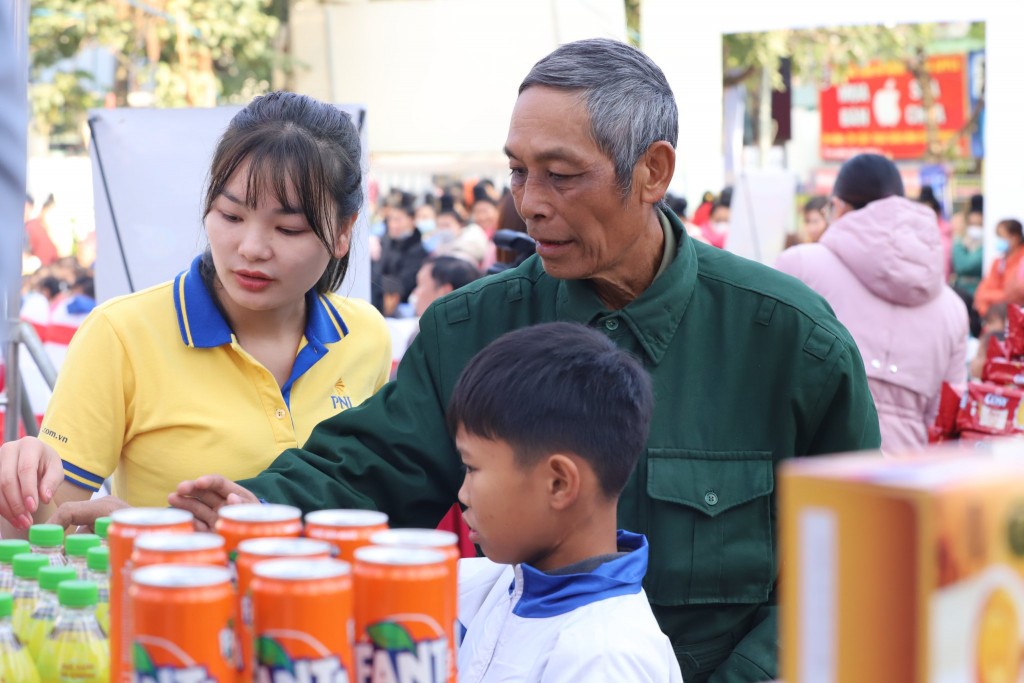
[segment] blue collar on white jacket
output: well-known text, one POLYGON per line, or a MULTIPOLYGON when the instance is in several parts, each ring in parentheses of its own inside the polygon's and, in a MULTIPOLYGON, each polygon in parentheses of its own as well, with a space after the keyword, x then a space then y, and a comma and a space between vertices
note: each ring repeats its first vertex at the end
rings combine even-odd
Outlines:
POLYGON ((590 573, 555 575, 548 574, 526 564, 515 565, 515 578, 510 589, 510 596, 520 596, 512 612, 516 615, 525 618, 547 618, 567 613, 582 606, 608 598, 640 592, 648 564, 648 543, 644 536, 620 530, 617 536, 618 548, 628 554, 603 564, 590 573))

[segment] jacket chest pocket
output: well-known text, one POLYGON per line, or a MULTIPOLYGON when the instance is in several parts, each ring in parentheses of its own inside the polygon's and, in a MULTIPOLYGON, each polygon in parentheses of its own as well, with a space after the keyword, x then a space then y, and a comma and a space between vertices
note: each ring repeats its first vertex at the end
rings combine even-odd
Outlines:
POLYGON ((774 580, 772 500, 774 473, 771 453, 754 451, 697 451, 670 449, 650 449, 647 462, 647 492, 650 504, 648 531, 650 546, 650 563, 645 586, 652 604, 668 606, 694 604, 732 603, 754 604, 766 602, 774 580))

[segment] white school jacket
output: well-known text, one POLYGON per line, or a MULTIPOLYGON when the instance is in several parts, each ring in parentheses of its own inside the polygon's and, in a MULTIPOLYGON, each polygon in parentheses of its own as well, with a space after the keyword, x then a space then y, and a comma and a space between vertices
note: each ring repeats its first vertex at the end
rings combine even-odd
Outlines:
POLYGON ((659 629, 641 585, 648 563, 648 545, 644 536, 619 531, 618 546, 628 554, 605 563, 590 572, 577 574, 547 574, 527 565, 499 565, 480 557, 459 562, 459 629, 463 636, 458 654, 459 683, 533 683, 613 683, 634 682, 682 683, 682 675, 668 638, 659 629))

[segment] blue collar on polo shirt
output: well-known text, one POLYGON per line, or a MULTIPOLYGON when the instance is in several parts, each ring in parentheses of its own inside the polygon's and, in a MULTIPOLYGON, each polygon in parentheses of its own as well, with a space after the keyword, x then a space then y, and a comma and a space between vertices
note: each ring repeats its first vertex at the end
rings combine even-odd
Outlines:
MULTIPOLYGON (((215 302, 200 273, 201 254, 193 260, 189 270, 181 272, 174 280, 173 295, 180 333, 184 344, 192 348, 210 348, 233 343, 233 334, 228 324, 215 302)), ((307 320, 304 332, 306 343, 298 353, 290 377, 281 390, 287 402, 294 381, 326 354, 326 345, 338 341, 349 332, 343 319, 328 297, 316 294, 314 289, 306 293, 307 320)))
POLYGON ((524 618, 545 618, 561 615, 583 606, 608 598, 640 592, 648 563, 648 544, 645 536, 620 530, 617 536, 617 544, 620 551, 627 551, 621 557, 605 562, 590 572, 570 574, 554 574, 546 573, 524 563, 515 566, 515 577, 510 589, 510 595, 520 594, 512 613, 524 618))

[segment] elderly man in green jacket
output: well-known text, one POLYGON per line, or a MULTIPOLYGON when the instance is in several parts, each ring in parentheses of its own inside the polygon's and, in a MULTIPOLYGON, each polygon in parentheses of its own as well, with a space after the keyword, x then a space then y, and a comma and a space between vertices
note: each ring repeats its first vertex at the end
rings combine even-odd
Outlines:
POLYGON ((221 504, 262 499, 303 508, 377 508, 389 513, 394 526, 434 526, 456 500, 463 474, 445 419, 446 404, 461 369, 476 352, 507 330, 560 319, 591 325, 640 358, 654 380, 656 405, 648 447, 619 503, 619 526, 649 536, 651 565, 644 585, 656 616, 673 643, 687 682, 761 682, 777 675, 775 465, 786 458, 879 447, 878 421, 857 347, 824 301, 794 279, 691 239, 662 201, 674 172, 678 109, 662 71, 639 50, 605 39, 566 44, 536 64, 521 85, 505 145, 515 203, 537 245, 537 254, 519 267, 476 282, 437 301, 422 318, 420 334, 404 358, 395 380, 364 404, 320 423, 303 449, 286 451, 260 476, 235 484, 213 476, 182 484, 170 501, 211 524, 221 504))

